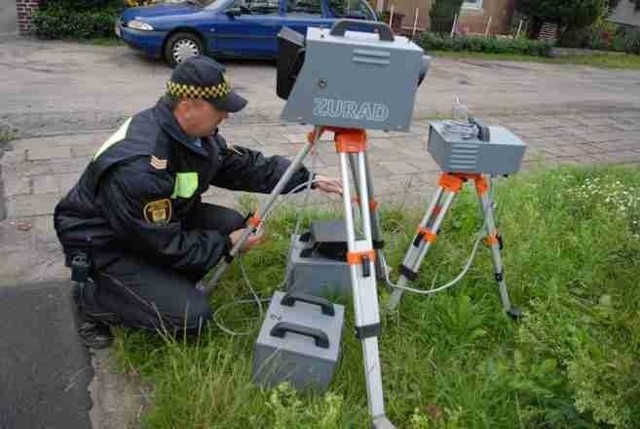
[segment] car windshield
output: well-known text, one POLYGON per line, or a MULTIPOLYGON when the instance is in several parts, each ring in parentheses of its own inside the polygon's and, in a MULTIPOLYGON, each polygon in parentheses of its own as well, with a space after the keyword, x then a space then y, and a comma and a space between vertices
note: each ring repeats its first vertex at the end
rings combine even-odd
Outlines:
POLYGON ((336 17, 341 18, 354 18, 374 20, 375 18, 367 4, 361 0, 328 0, 328 5, 336 17))
POLYGON ((207 8, 208 9, 217 9, 223 6, 231 4, 234 0, 195 0, 193 1, 198 1, 202 6, 207 8))

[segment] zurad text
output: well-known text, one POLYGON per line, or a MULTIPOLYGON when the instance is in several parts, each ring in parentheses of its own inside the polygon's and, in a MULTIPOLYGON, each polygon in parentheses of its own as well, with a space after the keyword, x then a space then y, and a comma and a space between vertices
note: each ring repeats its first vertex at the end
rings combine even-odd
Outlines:
POLYGON ((383 121, 387 119, 389 115, 389 110, 387 105, 383 103, 375 103, 365 102, 359 103, 355 101, 338 99, 324 98, 314 98, 314 106, 313 115, 317 117, 326 117, 352 119, 370 121, 383 121))

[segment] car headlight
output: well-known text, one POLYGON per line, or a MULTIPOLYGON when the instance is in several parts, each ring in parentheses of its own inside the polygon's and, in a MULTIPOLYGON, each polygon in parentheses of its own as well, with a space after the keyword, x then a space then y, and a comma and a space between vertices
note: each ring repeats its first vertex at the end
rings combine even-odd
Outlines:
POLYGON ((139 20, 132 20, 127 23, 127 27, 134 29, 141 30, 152 31, 153 27, 149 24, 139 20))

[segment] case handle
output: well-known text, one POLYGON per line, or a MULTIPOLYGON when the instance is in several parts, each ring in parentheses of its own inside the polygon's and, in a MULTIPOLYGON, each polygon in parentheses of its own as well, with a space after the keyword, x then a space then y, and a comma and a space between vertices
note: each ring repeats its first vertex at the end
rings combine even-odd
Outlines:
POLYGON ((271 329, 270 335, 279 338, 284 338, 287 332, 295 333, 313 338, 317 347, 328 349, 329 347, 329 339, 327 335, 324 331, 318 329, 305 326, 288 322, 279 322, 271 329))
POLYGON ((333 303, 323 298, 297 292, 285 294, 281 301, 281 305, 293 307, 296 301, 306 302, 307 303, 320 306, 322 310, 322 314, 329 316, 335 316, 335 309, 333 303))
POLYGON ((340 19, 335 22, 330 31, 330 35, 335 36, 344 36, 347 29, 350 25, 366 26, 378 30, 380 40, 389 41, 394 41, 394 36, 391 27, 387 24, 382 22, 353 19, 340 19))

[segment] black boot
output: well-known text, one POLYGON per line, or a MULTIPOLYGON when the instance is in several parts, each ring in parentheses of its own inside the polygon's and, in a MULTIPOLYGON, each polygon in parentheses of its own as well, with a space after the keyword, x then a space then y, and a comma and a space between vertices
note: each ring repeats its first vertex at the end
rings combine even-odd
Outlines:
POLYGON ((78 334, 81 342, 87 347, 94 349, 101 349, 109 347, 113 341, 113 336, 108 325, 98 321, 88 319, 81 322, 77 328, 78 334))
POLYGON ((74 308, 76 327, 80 340, 86 347, 97 349, 107 348, 113 343, 113 337, 109 325, 93 318, 87 313, 83 300, 84 288, 94 286, 89 283, 80 284, 76 283, 73 285, 72 298, 72 302, 74 308))

